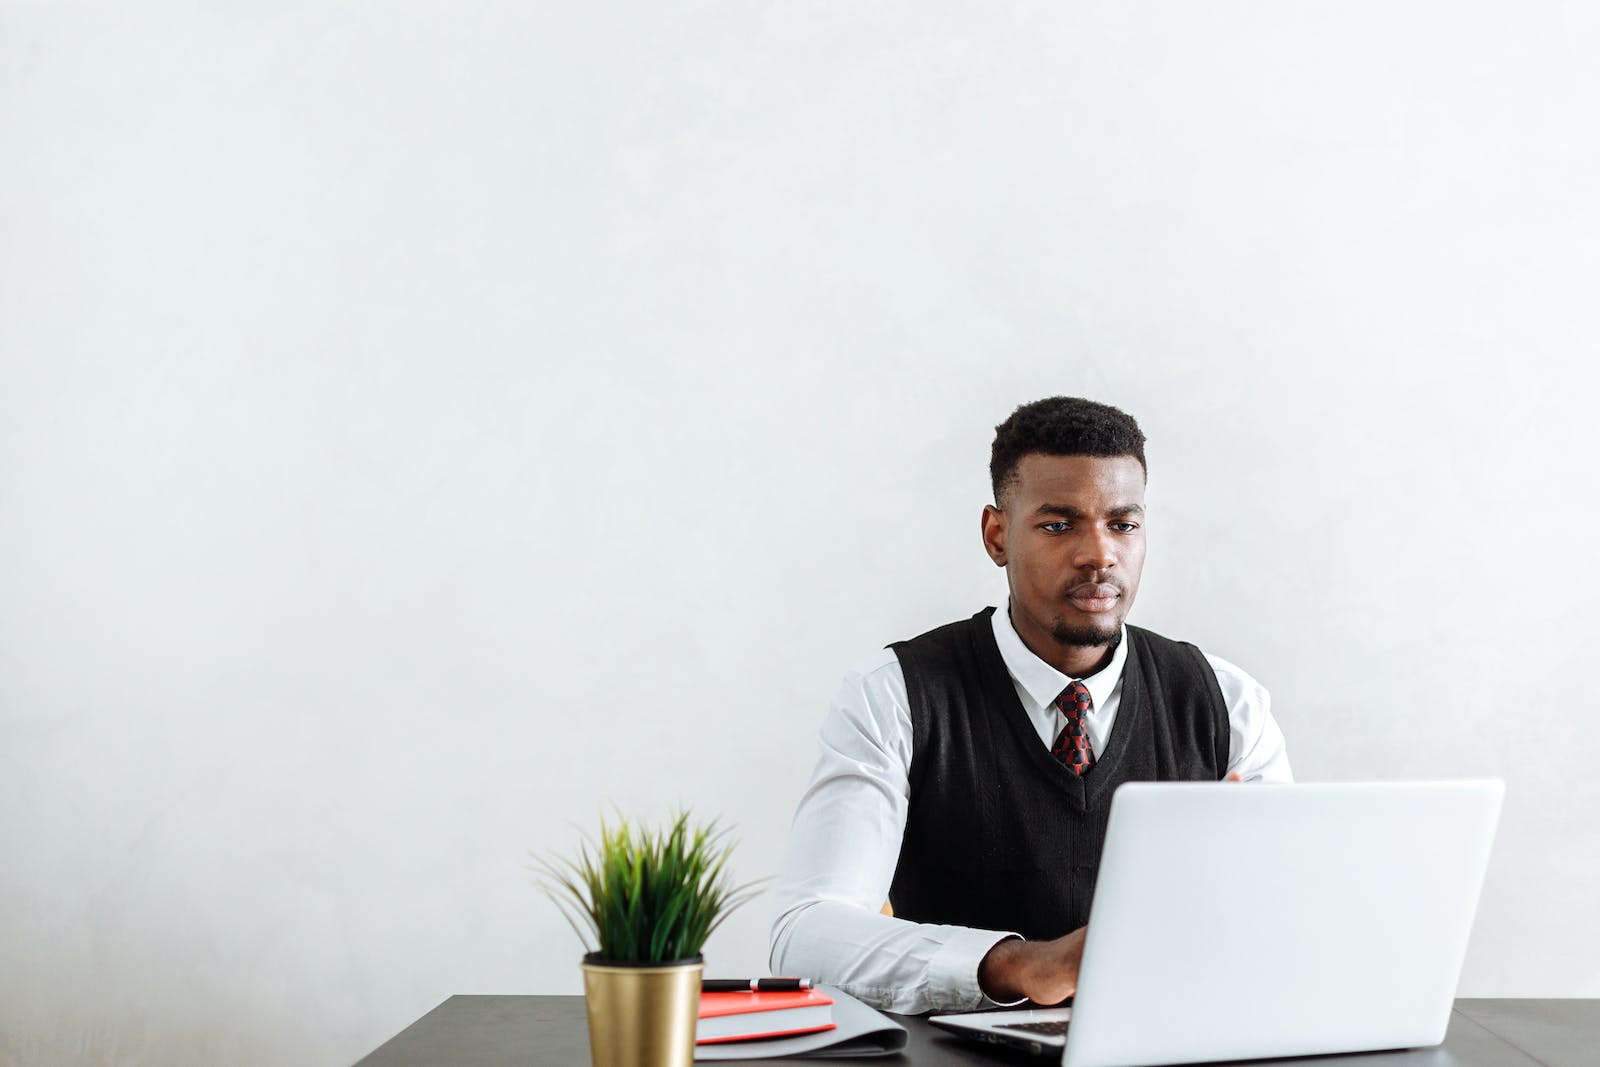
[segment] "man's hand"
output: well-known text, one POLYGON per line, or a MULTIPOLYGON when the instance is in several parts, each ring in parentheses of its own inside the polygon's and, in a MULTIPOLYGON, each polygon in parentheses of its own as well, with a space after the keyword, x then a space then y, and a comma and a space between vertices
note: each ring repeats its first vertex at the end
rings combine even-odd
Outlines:
POLYGON ((1083 927, 1052 941, 1032 942, 1015 939, 1004 940, 993 946, 980 963, 978 974, 980 988, 990 998, 999 1001, 1011 1001, 1023 996, 1039 1004, 1057 1004, 1075 993, 1087 927, 1083 927))

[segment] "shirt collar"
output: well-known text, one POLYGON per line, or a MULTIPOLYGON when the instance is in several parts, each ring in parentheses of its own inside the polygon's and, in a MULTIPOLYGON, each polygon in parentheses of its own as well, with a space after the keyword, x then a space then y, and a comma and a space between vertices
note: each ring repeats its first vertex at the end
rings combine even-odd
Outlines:
MULTIPOLYGON (((1011 619, 1008 605, 993 612, 992 625, 997 645, 1008 671, 1016 683, 1031 699, 1033 706, 1028 709, 1031 714, 1050 706, 1073 679, 1059 671, 1027 648, 1015 629, 1011 619)), ((1093 675, 1080 679, 1089 690, 1095 709, 1103 708, 1120 682, 1128 647, 1125 623, 1121 629, 1121 638, 1110 662, 1093 675)))

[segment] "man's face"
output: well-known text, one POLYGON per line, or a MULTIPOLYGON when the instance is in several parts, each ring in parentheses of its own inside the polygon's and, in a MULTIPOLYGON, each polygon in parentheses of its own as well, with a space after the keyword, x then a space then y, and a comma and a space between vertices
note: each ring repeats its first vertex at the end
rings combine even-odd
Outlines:
POLYGON ((1058 645, 1097 646, 1113 643, 1136 595, 1145 554, 1144 471, 1135 457, 1054 456, 1035 453, 1024 456, 1016 467, 1016 480, 1003 495, 1004 511, 986 506, 983 527, 985 546, 992 558, 1007 569, 1013 621, 1023 635, 1050 636, 1058 645))

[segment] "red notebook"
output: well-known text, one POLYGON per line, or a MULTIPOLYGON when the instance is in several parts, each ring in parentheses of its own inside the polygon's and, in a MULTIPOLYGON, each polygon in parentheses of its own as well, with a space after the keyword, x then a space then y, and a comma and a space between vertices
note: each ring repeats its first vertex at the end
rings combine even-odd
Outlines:
POLYGON ((816 989, 794 992, 701 992, 695 1043, 704 1044, 781 1036, 835 1029, 832 1017, 833 999, 816 989))

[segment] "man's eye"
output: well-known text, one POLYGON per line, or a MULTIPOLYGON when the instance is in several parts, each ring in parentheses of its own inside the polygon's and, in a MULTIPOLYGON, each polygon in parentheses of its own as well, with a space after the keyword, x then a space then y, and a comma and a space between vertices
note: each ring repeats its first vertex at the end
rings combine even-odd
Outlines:
MULTIPOLYGON (((1055 521, 1040 525, 1040 529, 1053 533, 1061 533, 1070 528, 1070 523, 1063 521, 1055 521)), ((1126 527, 1125 533, 1138 529, 1137 524, 1125 522, 1111 524, 1115 527, 1126 527)))

